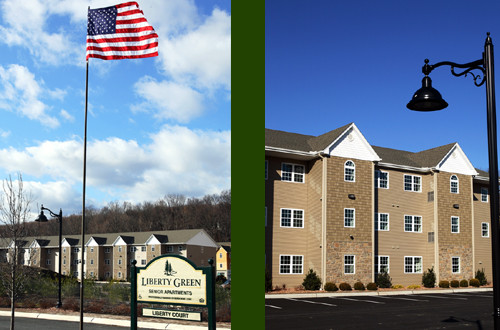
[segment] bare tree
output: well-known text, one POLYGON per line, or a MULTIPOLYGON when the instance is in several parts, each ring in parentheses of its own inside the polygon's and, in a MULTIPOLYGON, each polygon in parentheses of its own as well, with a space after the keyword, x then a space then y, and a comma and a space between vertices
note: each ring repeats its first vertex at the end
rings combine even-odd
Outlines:
POLYGON ((11 300, 11 316, 10 329, 14 330, 15 304, 16 300, 23 291, 29 277, 28 271, 29 267, 23 267, 24 259, 23 255, 27 249, 25 238, 27 237, 26 224, 30 216, 30 209, 31 197, 23 189, 22 175, 18 173, 16 181, 13 181, 10 175, 7 179, 3 181, 3 191, 0 197, 0 222, 5 226, 1 237, 6 241, 10 241, 7 262, 4 266, 0 268, 0 283, 5 289, 11 300))

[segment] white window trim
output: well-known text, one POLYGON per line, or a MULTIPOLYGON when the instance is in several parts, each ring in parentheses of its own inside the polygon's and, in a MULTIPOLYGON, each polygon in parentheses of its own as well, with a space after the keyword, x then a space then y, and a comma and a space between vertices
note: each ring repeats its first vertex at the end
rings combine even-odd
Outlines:
POLYGON ((355 209, 353 208, 344 208, 344 227, 347 228, 355 228, 356 217, 355 213, 355 209), (346 226, 346 218, 345 214, 346 210, 352 210, 353 212, 352 226, 346 226))
POLYGON ((488 192, 489 191, 488 188, 482 187, 481 188, 481 200, 480 198, 481 202, 483 202, 488 203, 489 199, 488 192), (483 200, 484 195, 486 198, 486 200, 483 200))
POLYGON ((404 273, 407 274, 416 274, 423 273, 423 260, 422 256, 404 256, 404 263, 403 261, 404 269, 404 273), (406 258, 411 258, 412 260, 412 270, 411 272, 407 272, 406 269, 406 258), (416 266, 415 260, 416 258, 420 258, 421 268, 419 272, 415 271, 415 264, 416 266))
POLYGON ((451 233, 456 234, 460 233, 460 218, 457 216, 451 216, 451 233), (455 218, 457 221, 456 228, 457 226, 457 231, 453 231, 454 226, 453 221, 455 218))
POLYGON ((458 176, 453 174, 453 175, 450 176, 450 193, 457 194, 459 194, 459 181, 458 176), (453 183, 456 182, 456 187, 457 191, 455 192, 453 192, 453 188, 452 183, 453 183), (453 179, 454 176, 457 179, 453 179))
POLYGON ((489 238, 490 236, 490 232, 489 227, 490 227, 488 222, 482 222, 481 225, 481 237, 485 238, 489 238), (487 235, 483 235, 483 225, 485 224, 487 228, 486 227, 487 235))
POLYGON ((279 274, 282 275, 302 275, 304 270, 304 256, 302 255, 296 255, 284 254, 280 254, 279 257, 279 274), (289 267, 290 267, 289 272, 284 273, 281 271, 282 267, 281 258, 284 256, 289 256, 290 258, 290 263, 289 267), (301 257, 301 272, 299 273, 293 273, 293 257, 301 257))
POLYGON ((344 164, 344 181, 347 182, 356 182, 356 168, 355 163, 351 160, 347 160, 344 164), (352 169, 353 173, 352 172, 353 179, 351 180, 346 180, 346 169, 352 169), (350 162, 354 165, 351 166, 348 166, 347 163, 350 162))
POLYGON ((461 272, 460 257, 454 256, 451 259, 451 272, 454 274, 459 274, 461 272), (453 271, 453 259, 458 259, 458 271, 453 271))
POLYGON ((376 182, 376 188, 383 189, 389 189, 389 172, 382 171, 380 170, 376 170, 375 176, 376 182), (383 173, 387 174, 387 187, 380 187, 380 173, 383 173))
POLYGON ((422 233, 423 221, 423 217, 419 215, 409 215, 405 214, 404 217, 404 221, 403 225, 404 229, 404 232, 418 233, 422 233), (411 217, 412 219, 412 230, 408 231, 406 229, 406 217, 411 217), (420 229, 419 231, 415 231, 415 217, 420 217, 420 229))
POLYGON ((343 259, 344 269, 344 274, 347 275, 352 275, 356 274, 356 256, 354 255, 344 255, 344 261, 343 259), (346 265, 352 265, 353 269, 353 272, 351 273, 346 273, 346 265), (346 257, 353 257, 353 263, 351 264, 346 264, 346 257))
POLYGON ((389 213, 376 213, 375 218, 376 216, 376 226, 375 230, 380 231, 389 231, 390 229, 390 218, 389 213), (387 215, 387 229, 380 229, 380 215, 384 215, 383 214, 387 215))
POLYGON ((302 209, 283 208, 280 208, 280 227, 283 228, 304 228, 305 218, 305 211, 302 209), (291 212, 290 226, 283 226, 282 223, 282 210, 290 210, 291 212), (302 226, 294 226, 294 211, 302 211, 302 226))
POLYGON ((288 163, 283 162, 281 166, 281 181, 286 182, 301 183, 305 183, 305 175, 306 169, 305 165, 300 164, 288 163), (283 177, 283 166, 285 165, 291 165, 292 167, 291 176, 291 180, 284 180, 283 177), (295 181, 295 173, 303 175, 302 176, 302 181, 295 181), (301 173, 296 172, 296 167, 301 167, 303 168, 303 172, 301 173))
POLYGON ((422 184, 423 186, 422 180, 422 176, 408 174, 404 174, 403 181, 403 187, 404 191, 414 192, 418 192, 421 193, 422 191, 422 184), (405 186, 405 177, 408 176, 412 178, 411 183, 411 190, 407 190, 405 186), (420 190, 415 190, 415 185, 414 178, 416 177, 420 178, 419 189, 420 190))
POLYGON ((380 262, 380 258, 382 257, 386 257, 387 259, 387 272, 389 275, 390 271, 390 257, 387 255, 380 255, 378 256, 377 256, 376 273, 379 274, 381 273, 380 268, 381 263, 380 262))

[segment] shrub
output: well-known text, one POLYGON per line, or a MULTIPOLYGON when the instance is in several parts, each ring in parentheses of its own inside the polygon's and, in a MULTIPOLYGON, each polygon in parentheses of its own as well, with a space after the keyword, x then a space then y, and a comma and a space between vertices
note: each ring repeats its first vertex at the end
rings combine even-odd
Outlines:
POLYGON ((338 291, 338 288, 335 283, 331 282, 327 282, 326 284, 325 282, 324 289, 325 291, 329 291, 330 292, 334 291, 338 291))
POLYGON ((436 278, 433 268, 433 267, 424 272, 424 273, 422 277, 422 284, 427 288, 435 288, 436 278))
POLYGON ((450 285, 449 281, 445 280, 441 280, 439 283, 439 287, 442 288, 449 288, 450 286, 450 285))
POLYGON ((399 284, 395 284, 397 285, 392 285, 391 288, 394 289, 399 289, 404 288, 404 286, 399 284))
POLYGON ((352 289, 350 285, 350 284, 343 282, 344 283, 340 283, 339 286, 340 290, 345 291, 352 291, 352 289))
POLYGON ((454 288, 458 288, 460 283, 459 282, 458 280, 453 280, 450 282, 450 286, 454 288))
POLYGON ((365 289, 365 287, 363 283, 359 281, 354 284, 354 288, 355 290, 364 291, 365 289))
POLYGON ((410 285, 406 288, 411 289, 416 289, 420 288, 420 285, 410 285))
POLYGON ((223 274, 219 274, 219 276, 218 274, 215 280, 216 284, 220 285, 224 283, 227 279, 223 274))
POLYGON ((461 286, 459 287, 468 287, 468 281, 464 279, 462 280, 461 280, 459 285, 461 286))
POLYGON ((480 270, 477 270, 476 272, 475 279, 477 279, 480 283, 480 285, 485 285, 487 284, 487 280, 484 272, 484 268, 480 270))
POLYGON ((377 284, 373 282, 369 282, 371 283, 368 283, 366 287, 368 291, 369 290, 377 290, 378 288, 377 284))
POLYGON ((321 280, 317 275, 311 268, 306 276, 302 284, 305 289, 308 290, 319 290, 321 286, 321 280))
POLYGON ((480 281, 478 279, 474 278, 469 280, 469 284, 470 286, 479 287, 480 285, 480 281))
POLYGON ((39 304, 40 308, 45 309, 46 309, 57 306, 56 305, 56 303, 55 299, 47 298, 39 300, 39 304))
POLYGON ((388 273, 387 272, 383 272, 378 274, 376 280, 376 284, 381 288, 391 288, 392 284, 392 281, 388 273))

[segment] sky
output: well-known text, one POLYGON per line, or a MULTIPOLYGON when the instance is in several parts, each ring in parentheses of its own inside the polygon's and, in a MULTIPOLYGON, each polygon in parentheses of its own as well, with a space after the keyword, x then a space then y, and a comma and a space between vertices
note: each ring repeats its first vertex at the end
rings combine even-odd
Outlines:
MULTIPOLYGON (((112 202, 129 202, 133 204, 156 201, 170 194, 181 194, 187 197, 201 197, 208 194, 216 194, 231 188, 231 0, 138 0, 139 6, 159 37, 159 57, 105 61, 93 58, 89 59, 89 77, 86 206, 100 208, 112 202)), ((25 191, 31 195, 33 213, 42 205, 56 212, 61 208, 64 214, 79 214, 82 207, 83 154, 86 64, 85 59, 87 10, 115 5, 120 1, 96 0, 0 0, 0 142, 0 180, 22 175, 25 191)))
MULTIPOLYGON (((459 144, 473 165, 481 170, 488 170, 488 156, 486 114, 486 86, 476 87, 472 77, 454 77, 447 66, 439 67, 430 74, 432 83, 449 105, 445 110, 433 112, 419 112, 407 110, 406 106, 417 89, 421 88, 422 68, 427 57, 431 64, 446 61, 462 64, 482 59, 487 32, 491 33, 493 45, 500 45, 500 1, 390 1, 265 0, 265 128, 316 136, 353 122, 371 145, 416 152, 455 142, 459 144)), ((497 93, 500 80, 496 85, 497 93)))

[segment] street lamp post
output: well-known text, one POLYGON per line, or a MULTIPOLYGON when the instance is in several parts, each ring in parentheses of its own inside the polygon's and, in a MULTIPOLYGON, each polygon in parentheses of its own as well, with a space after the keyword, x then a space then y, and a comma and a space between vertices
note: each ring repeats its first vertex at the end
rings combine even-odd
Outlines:
POLYGON ((62 209, 60 209, 59 214, 53 213, 50 209, 46 208, 42 205, 40 214, 36 220, 34 221, 41 222, 47 222, 48 220, 43 211, 45 210, 49 212, 51 216, 56 218, 58 219, 59 227, 59 238, 58 245, 59 249, 58 268, 58 301, 56 307, 59 308, 62 306, 61 293, 61 271, 62 263, 61 265, 62 255, 61 249, 62 233, 62 209))
POLYGON ((459 64, 446 61, 437 63, 433 65, 429 65, 429 60, 425 59, 425 64, 422 69, 425 76, 422 81, 422 88, 417 91, 407 106, 410 110, 423 111, 432 111, 444 109, 448 105, 442 98, 440 93, 432 87, 431 79, 429 77, 430 72, 436 68, 445 65, 451 67, 451 73, 455 76, 460 76, 469 74, 473 77, 475 86, 481 86, 486 82, 487 124, 488 139, 489 173, 490 211, 492 235, 491 234, 492 252, 492 260, 494 307, 493 313, 495 330, 500 329, 500 272, 499 268, 500 264, 499 245, 499 192, 497 146, 496 106, 495 101, 494 71, 493 48, 492 40, 488 31, 484 47, 484 50, 482 59, 464 64, 459 64), (459 73, 455 73, 455 68, 466 69, 459 73), (471 71, 478 70, 483 72, 476 75, 471 71))

